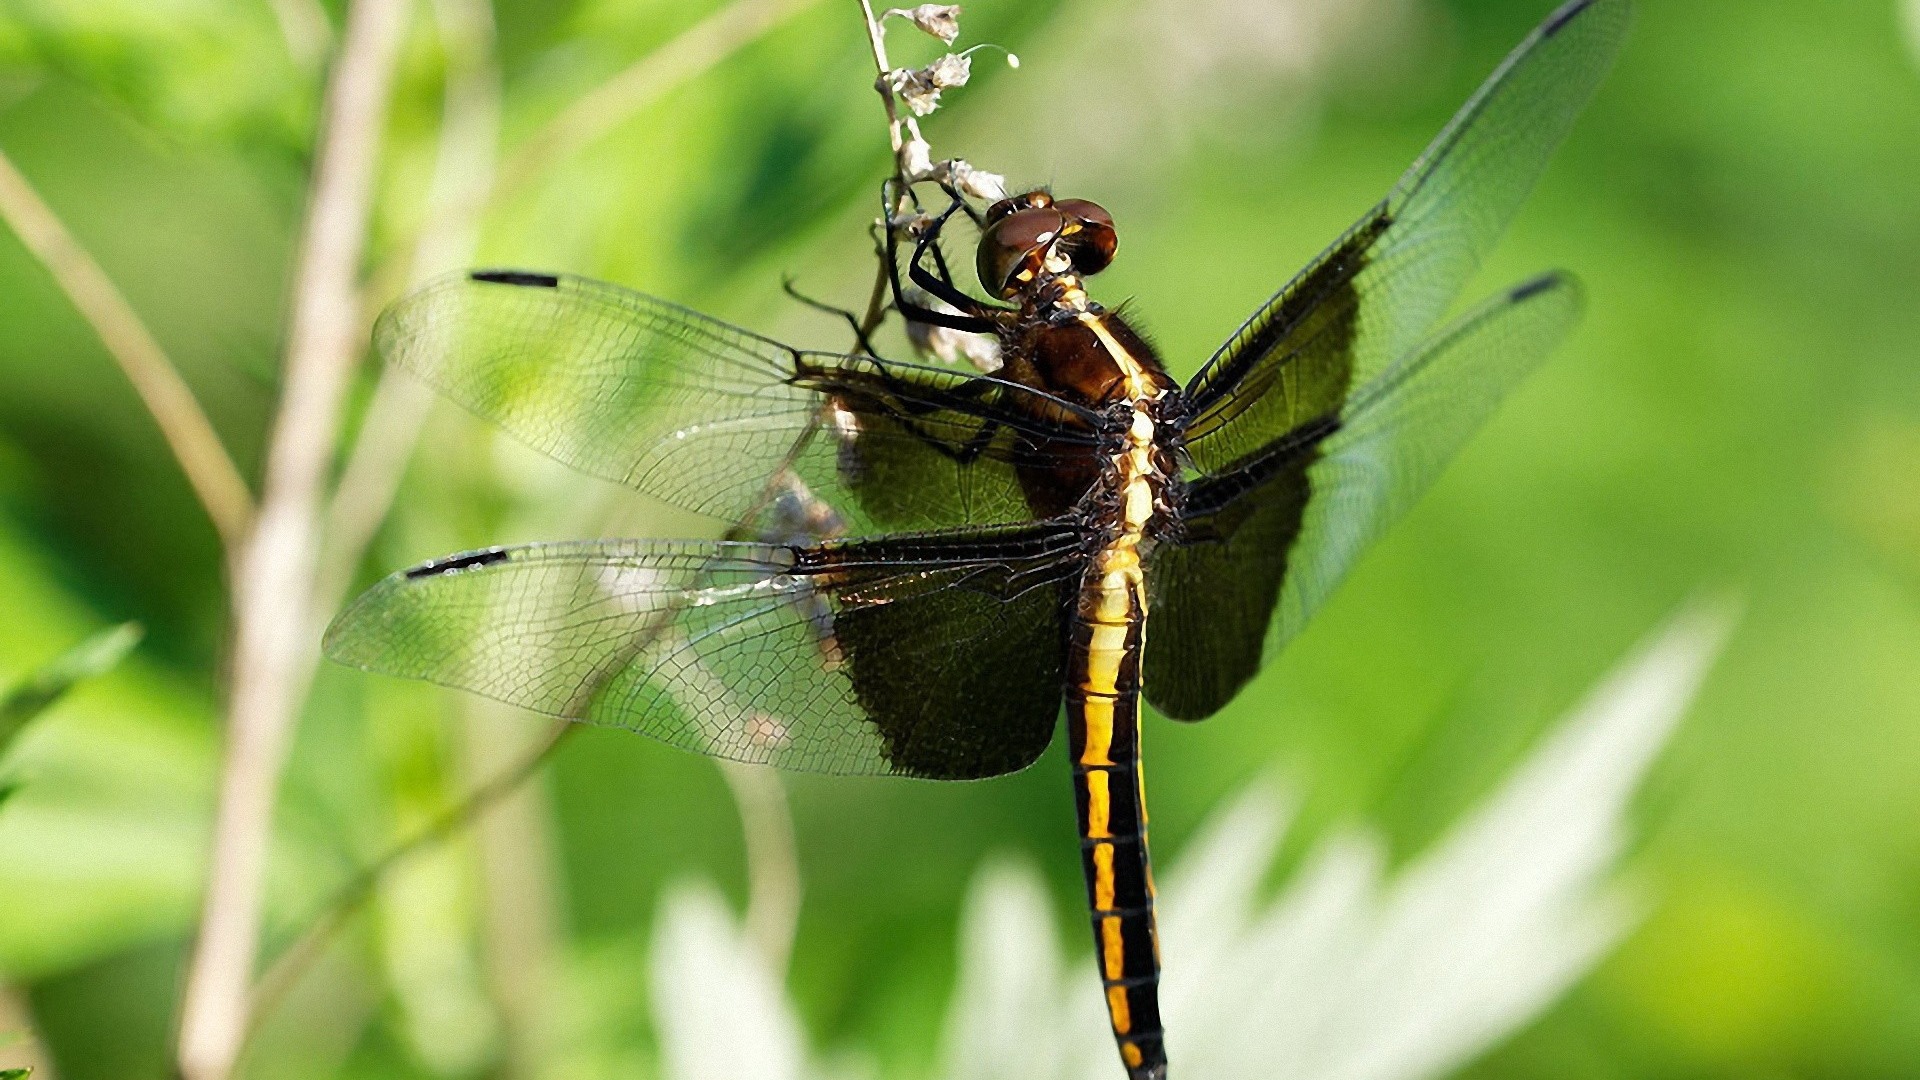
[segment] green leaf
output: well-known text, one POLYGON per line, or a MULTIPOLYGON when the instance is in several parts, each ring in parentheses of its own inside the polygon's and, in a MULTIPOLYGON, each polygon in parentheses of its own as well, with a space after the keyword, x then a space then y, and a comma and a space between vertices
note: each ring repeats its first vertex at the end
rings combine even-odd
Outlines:
MULTIPOLYGON (((4 753, 30 721, 53 705, 78 683, 102 674, 116 666, 140 641, 144 632, 139 624, 129 622, 100 632, 39 669, 0 697, 0 753, 4 753)), ((7 1080, 6 1074, 0 1074, 0 1080, 7 1080)))
POLYGON ((0 1080, 26 1080, 30 1075, 32 1071, 30 1068, 20 1068, 16 1069, 10 1069, 0 1070, 0 1080))

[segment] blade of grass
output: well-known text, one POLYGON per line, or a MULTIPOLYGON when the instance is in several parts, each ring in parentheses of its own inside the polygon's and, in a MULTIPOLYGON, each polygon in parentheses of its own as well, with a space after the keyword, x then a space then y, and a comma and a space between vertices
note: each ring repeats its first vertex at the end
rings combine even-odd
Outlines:
POLYGON ((30 722, 55 704, 79 683, 107 672, 121 662, 142 639, 144 631, 140 624, 128 622, 97 633, 29 675, 0 697, 0 754, 4 753, 30 722))

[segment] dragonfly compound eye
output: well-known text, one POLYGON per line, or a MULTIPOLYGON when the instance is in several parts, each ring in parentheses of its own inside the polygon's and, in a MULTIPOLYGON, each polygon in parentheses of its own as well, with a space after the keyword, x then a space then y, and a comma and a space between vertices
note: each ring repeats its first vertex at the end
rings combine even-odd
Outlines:
POLYGON ((1054 204, 1051 195, 1046 189, 1037 189, 1003 199, 991 205, 985 213, 984 224, 990 226, 1014 212, 1030 209, 1044 209, 1054 204))
POLYGON ((1012 297, 1037 276, 1051 246, 1068 224, 1068 218, 1056 209, 1029 208, 1013 210, 988 226, 981 239, 976 264, 982 286, 994 295, 1003 299, 1012 297))
POLYGON ((1077 273, 1084 275, 1096 274, 1111 264, 1117 245, 1117 235, 1111 215, 1102 207, 1090 201, 1077 199, 1057 201, 1053 206, 1068 219, 1062 244, 1077 273))

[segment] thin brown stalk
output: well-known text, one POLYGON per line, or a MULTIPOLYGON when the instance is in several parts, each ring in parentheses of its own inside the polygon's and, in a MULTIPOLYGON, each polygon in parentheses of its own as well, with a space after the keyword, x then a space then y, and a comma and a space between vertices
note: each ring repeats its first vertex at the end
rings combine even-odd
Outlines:
MULTIPOLYGON (((906 140, 896 100, 886 78, 891 68, 886 49, 884 29, 874 13, 870 0, 859 0, 877 73, 875 86, 885 109, 896 183, 904 176, 903 157, 906 140)), ((861 321, 861 335, 872 335, 884 319, 890 303, 888 287, 890 273, 886 253, 886 235, 894 227, 890 219, 896 211, 896 206, 888 205, 883 208, 886 217, 879 221, 874 237, 879 264, 867 309, 861 321)))
POLYGON ((4 153, 0 153, 0 215, 46 269, 87 322, 139 395, 225 545, 230 559, 236 556, 246 538, 254 510, 252 496, 243 477, 175 365, 117 287, 4 153))
POLYGON ((314 178, 295 277, 280 409, 271 436, 259 519, 234 576, 234 629, 227 734, 206 899, 185 993, 179 1043, 180 1068, 187 1080, 225 1080, 232 1075, 247 1031, 248 990, 257 954, 265 872, 276 791, 316 648, 312 611, 323 493, 358 344, 358 269, 366 243, 379 149, 395 63, 406 22, 406 0, 354 0, 348 11, 342 46, 329 79, 314 178))
POLYGON ((895 96, 884 80, 892 69, 886 50, 884 29, 875 15, 869 0, 860 0, 871 51, 876 66, 877 76, 876 87, 883 101, 887 116, 892 148, 897 158, 903 149, 905 138, 895 96))
POLYGON ((504 167, 495 197, 509 197, 540 172, 603 136, 671 90, 714 67, 746 45, 815 4, 818 0, 737 0, 692 27, 579 98, 543 126, 510 157, 504 167))
POLYGON ((882 100, 886 112, 891 149, 894 155, 896 180, 902 184, 911 179, 906 157, 909 144, 923 139, 916 119, 900 110, 896 95, 888 80, 892 69, 885 45, 885 31, 881 21, 875 17, 870 0, 859 0, 867 30, 869 42, 877 73, 875 87, 882 100))
POLYGON ((797 929, 802 890, 793 820, 782 780, 771 767, 718 761, 741 820, 749 873, 749 896, 745 929, 774 970, 786 970, 797 929))
POLYGON ((326 541, 315 609, 315 618, 324 623, 339 606, 352 585, 357 568, 392 507, 434 397, 428 387, 396 366, 387 366, 379 376, 327 513, 326 541))
POLYGON ((859 0, 876 72, 875 89, 883 102, 893 163, 893 182, 898 194, 894 201, 884 207, 885 217, 878 222, 874 237, 879 266, 867 309, 861 320, 861 335, 871 335, 882 323, 891 304, 891 293, 888 287, 891 272, 888 265, 887 246, 888 234, 897 227, 893 219, 910 208, 909 184, 912 179, 908 163, 908 146, 924 141, 917 123, 912 116, 902 113, 889 77, 892 70, 885 43, 885 30, 869 0, 859 0))
POLYGON ((576 726, 561 721, 543 743, 475 789, 427 828, 399 843, 355 875, 326 902, 295 941, 274 958, 254 989, 251 1013, 255 1023, 272 1013, 312 964, 394 870, 467 828, 516 791, 546 763, 576 726))

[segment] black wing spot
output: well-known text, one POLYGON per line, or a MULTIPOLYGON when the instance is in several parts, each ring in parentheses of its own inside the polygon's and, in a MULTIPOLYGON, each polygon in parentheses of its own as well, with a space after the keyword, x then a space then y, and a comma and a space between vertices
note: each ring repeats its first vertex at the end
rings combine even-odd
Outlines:
POLYGON ((1522 283, 1511 290, 1509 297, 1512 302, 1519 303, 1563 285, 1564 279, 1559 273, 1548 273, 1522 283))
POLYGON ((473 281, 526 287, 557 288, 560 280, 556 275, 522 271, 506 270, 483 270, 471 272, 470 277, 473 281))
POLYGON ((1541 38, 1550 38, 1559 32, 1571 21, 1592 5, 1596 0, 1571 0, 1548 17, 1541 27, 1541 38))
POLYGON ((405 577, 409 580, 429 578, 508 561, 510 556, 506 548, 496 547, 428 562, 405 572, 405 577))

